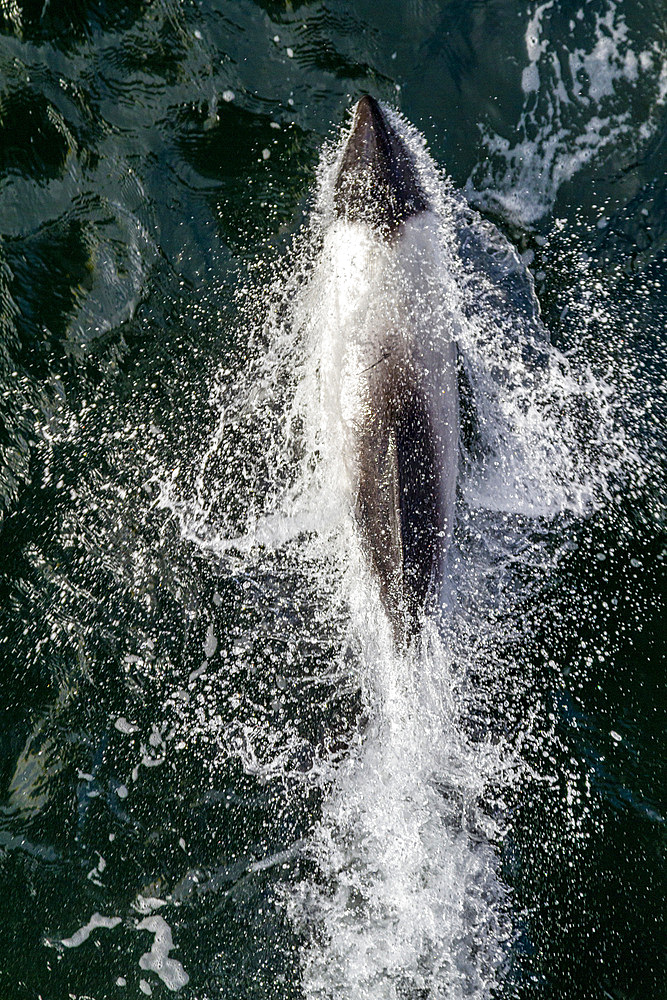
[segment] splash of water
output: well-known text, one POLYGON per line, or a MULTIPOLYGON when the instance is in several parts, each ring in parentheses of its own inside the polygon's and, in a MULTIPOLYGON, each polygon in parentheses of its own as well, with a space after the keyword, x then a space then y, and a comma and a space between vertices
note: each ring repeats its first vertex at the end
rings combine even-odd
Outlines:
POLYGON ((486 153, 468 181, 467 194, 474 203, 499 211, 522 226, 532 226, 552 209, 561 187, 579 171, 607 151, 625 143, 637 153, 659 126, 660 112, 667 96, 667 63, 664 40, 656 33, 655 42, 640 49, 634 39, 621 5, 614 0, 609 0, 596 10, 594 5, 583 6, 569 19, 569 31, 563 31, 558 19, 567 17, 553 0, 534 5, 525 27, 526 63, 522 72, 523 105, 514 140, 483 128, 482 137, 486 153), (619 94, 625 96, 623 112, 617 110, 619 94))
MULTIPOLYGON (((563 523, 599 507, 624 471, 610 388, 552 347, 541 319, 531 277, 517 253, 497 230, 474 213, 432 162, 421 135, 393 112, 391 121, 411 150, 432 210, 418 237, 419 282, 405 257, 395 256, 366 230, 334 220, 332 186, 345 137, 323 150, 311 220, 272 283, 248 290, 243 314, 253 333, 243 371, 222 371, 212 397, 220 419, 186 493, 178 476, 162 487, 161 502, 177 516, 184 536, 220 559, 221 572, 257 583, 265 607, 306 592, 306 610, 289 627, 294 635, 327 636, 337 648, 333 667, 307 679, 292 673, 296 715, 306 682, 318 684, 324 706, 337 686, 360 689, 361 712, 350 737, 305 741, 296 718, 253 708, 252 718, 204 711, 201 727, 216 730, 220 749, 262 780, 305 783, 324 791, 323 808, 304 851, 315 873, 284 889, 285 906, 303 941, 303 988, 308 997, 488 996, 504 966, 514 931, 498 865, 507 790, 525 771, 520 744, 531 735, 530 711, 515 727, 498 725, 498 709, 530 686, 530 668, 510 651, 523 630, 519 610, 527 588, 552 568, 567 537, 563 523), (379 309, 382 318, 413 323, 420 336, 457 341, 468 430, 461 448, 455 541, 441 618, 427 624, 417 648, 397 653, 352 520, 353 488, 346 422, 354 408, 355 336, 379 309), (415 295, 406 308, 407 280, 415 295)), ((258 641, 249 636, 235 647, 239 662, 249 660, 258 641)))

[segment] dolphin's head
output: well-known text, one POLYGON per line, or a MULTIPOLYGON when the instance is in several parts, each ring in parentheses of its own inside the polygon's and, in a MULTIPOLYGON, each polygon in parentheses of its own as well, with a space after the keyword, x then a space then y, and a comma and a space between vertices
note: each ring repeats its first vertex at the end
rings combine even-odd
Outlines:
POLYGON ((334 202, 336 214, 351 221, 363 221, 372 225, 387 239, 392 239, 405 220, 428 209, 427 201, 420 184, 412 155, 376 100, 369 96, 363 96, 356 105, 351 131, 345 147, 335 183, 334 202))

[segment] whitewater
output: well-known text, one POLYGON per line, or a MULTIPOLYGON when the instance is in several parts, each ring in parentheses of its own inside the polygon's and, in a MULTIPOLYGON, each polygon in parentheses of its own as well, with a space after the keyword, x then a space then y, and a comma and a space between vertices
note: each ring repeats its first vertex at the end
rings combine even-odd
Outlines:
POLYGON ((434 338, 457 342, 462 419, 454 538, 439 607, 412 648, 397 651, 357 534, 346 430, 350 407, 351 332, 381 295, 388 315, 405 306, 400 269, 371 230, 334 218, 334 181, 348 132, 344 129, 323 149, 308 223, 270 275, 248 281, 238 306, 251 337, 242 370, 221 369, 210 400, 220 417, 187 492, 177 474, 161 484, 160 503, 177 517, 182 535, 219 562, 220 572, 242 578, 277 608, 296 601, 296 612, 278 615, 289 668, 268 630, 259 667, 247 663, 253 639, 239 646, 236 672, 266 670, 265 687, 275 700, 232 717, 211 707, 230 693, 210 686, 198 724, 225 759, 234 758, 258 780, 316 792, 320 803, 307 836, 293 848, 304 863, 301 878, 281 889, 281 902, 299 939, 304 994, 313 998, 487 997, 509 969, 520 926, 502 877, 508 803, 526 780, 538 780, 523 749, 548 744, 549 734, 535 731, 534 720, 542 711, 539 678, 520 654, 531 643, 523 617, 527 602, 543 601, 548 615, 547 581, 572 541, 574 525, 601 505, 627 473, 629 450, 615 411, 612 388, 584 363, 555 349, 543 324, 530 270, 504 235, 472 208, 430 156, 422 135, 395 111, 386 112, 412 154, 433 214, 428 237, 420 248, 421 279, 409 308, 434 338), (320 643, 332 650, 328 666, 299 670, 299 656, 320 643), (315 731, 303 723, 320 699, 321 717, 315 731), (288 698, 292 712, 274 710, 288 698))

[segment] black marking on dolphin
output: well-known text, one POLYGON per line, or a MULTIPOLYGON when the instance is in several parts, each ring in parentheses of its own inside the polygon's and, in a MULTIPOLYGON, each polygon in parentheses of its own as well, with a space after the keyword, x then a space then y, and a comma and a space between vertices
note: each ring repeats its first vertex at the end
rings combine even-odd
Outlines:
POLYGON ((438 573, 445 518, 437 469, 437 448, 424 395, 413 372, 389 365, 381 377, 375 378, 372 393, 372 413, 359 436, 359 473, 356 506, 356 517, 374 570, 379 581, 381 596, 397 638, 404 638, 415 629, 438 573))
MULTIPOLYGON (((440 358, 435 372, 422 362, 422 345, 414 344, 415 331, 405 330, 397 342, 388 334, 385 345, 379 344, 378 359, 359 373, 364 383, 363 417, 355 428, 357 477, 355 513, 364 547, 379 583, 381 598, 398 644, 404 645, 416 631, 441 578, 447 537, 451 532, 458 446, 458 400, 454 344, 440 358)), ((367 223, 400 254, 406 223, 429 209, 411 154, 375 99, 365 96, 358 102, 335 182, 334 205, 337 215, 349 221, 367 223)))
POLYGON ((385 237, 392 238, 405 220, 427 209, 426 199, 418 180, 411 154, 387 119, 377 101, 368 95, 360 99, 355 109, 352 129, 347 141, 335 183, 334 204, 337 214, 351 221, 367 222, 380 230, 385 237))

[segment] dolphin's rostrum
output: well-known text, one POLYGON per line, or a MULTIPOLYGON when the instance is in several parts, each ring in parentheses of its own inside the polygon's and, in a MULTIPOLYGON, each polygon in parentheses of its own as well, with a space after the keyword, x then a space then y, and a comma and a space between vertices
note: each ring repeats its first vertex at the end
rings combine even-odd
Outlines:
POLYGON ((442 580, 444 557, 452 525, 458 451, 458 398, 456 374, 456 348, 449 332, 430 329, 424 314, 432 311, 423 298, 422 261, 430 255, 437 229, 411 152, 377 101, 367 95, 358 102, 335 181, 334 208, 336 215, 347 223, 369 227, 386 250, 398 281, 394 287, 378 286, 380 294, 398 299, 389 312, 380 304, 370 305, 361 326, 370 363, 360 374, 362 401, 354 423, 353 440, 356 453, 356 517, 369 559, 379 581, 381 597, 397 642, 403 644, 415 633, 442 580), (387 316, 404 318, 399 325, 387 316))

